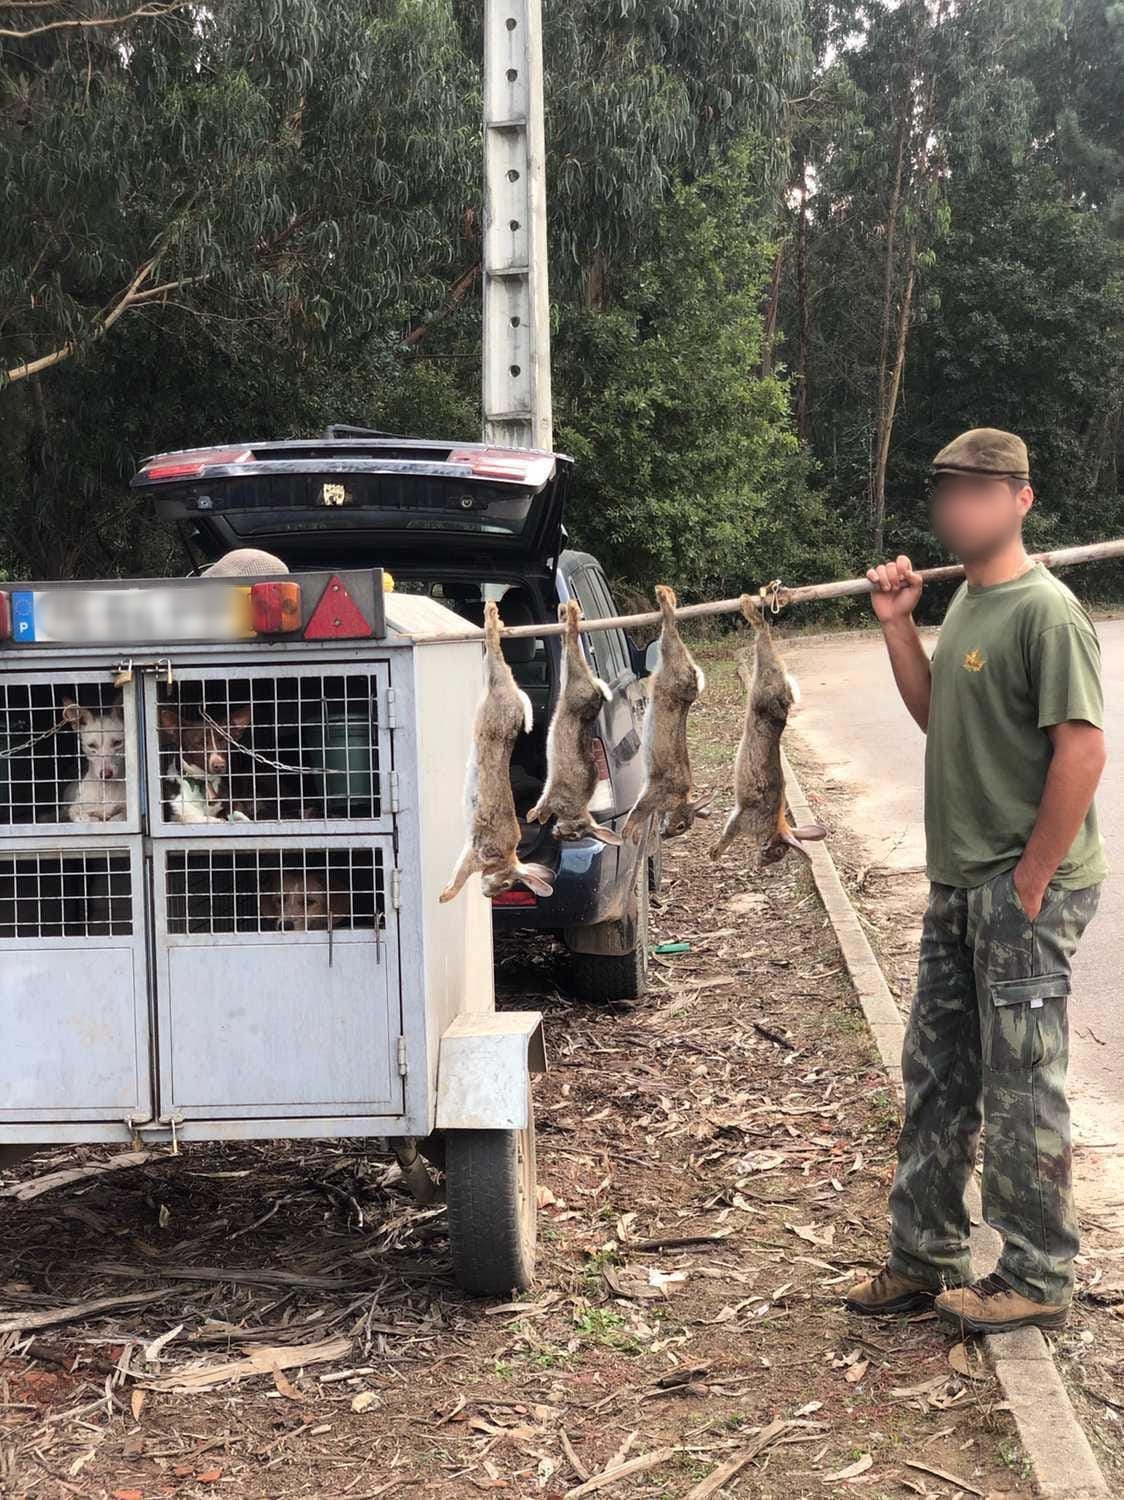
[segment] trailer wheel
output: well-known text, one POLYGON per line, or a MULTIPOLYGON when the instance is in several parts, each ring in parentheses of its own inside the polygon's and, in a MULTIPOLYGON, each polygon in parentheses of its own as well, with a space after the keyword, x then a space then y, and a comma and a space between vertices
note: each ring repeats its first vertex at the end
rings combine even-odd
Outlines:
POLYGON ((455 1278, 460 1288, 474 1295, 502 1295, 527 1289, 533 1281, 537 1232, 537 1194, 534 1119, 529 1101, 527 1127, 515 1130, 449 1130, 446 1134, 446 1188, 450 1244, 455 1278))

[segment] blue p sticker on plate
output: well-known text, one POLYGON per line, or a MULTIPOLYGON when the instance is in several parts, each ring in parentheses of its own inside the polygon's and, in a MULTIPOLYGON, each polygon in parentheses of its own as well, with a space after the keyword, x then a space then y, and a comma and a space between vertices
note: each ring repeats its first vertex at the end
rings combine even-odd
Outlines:
POLYGON ((12 592, 12 633, 15 643, 42 643, 110 645, 188 641, 233 641, 253 635, 248 606, 249 588, 244 585, 210 583, 182 589, 163 588, 19 590, 12 592))

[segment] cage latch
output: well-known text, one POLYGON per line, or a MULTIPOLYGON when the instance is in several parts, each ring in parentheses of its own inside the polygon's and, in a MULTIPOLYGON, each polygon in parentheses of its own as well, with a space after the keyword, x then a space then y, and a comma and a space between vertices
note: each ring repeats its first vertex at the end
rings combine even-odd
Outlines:
POLYGON ((174 684, 174 677, 171 657, 162 657, 151 661, 135 661, 131 658, 118 663, 114 680, 114 686, 120 688, 133 681, 135 671, 139 671, 161 676, 169 687, 174 684))
POLYGON ((168 1143, 171 1147, 171 1154, 179 1155, 178 1126, 183 1123, 183 1116, 177 1113, 173 1113, 154 1120, 151 1115, 127 1115, 124 1120, 130 1131, 134 1149, 140 1149, 146 1145, 168 1143))

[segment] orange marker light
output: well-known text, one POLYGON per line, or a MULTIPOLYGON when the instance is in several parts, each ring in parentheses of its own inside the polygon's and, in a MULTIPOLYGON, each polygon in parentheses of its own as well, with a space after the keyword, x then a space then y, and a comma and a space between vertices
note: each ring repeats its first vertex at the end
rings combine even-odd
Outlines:
POLYGON ((259 634, 278 634, 291 633, 300 629, 301 621, 301 585, 295 581, 257 583, 251 586, 252 616, 254 629, 259 634))

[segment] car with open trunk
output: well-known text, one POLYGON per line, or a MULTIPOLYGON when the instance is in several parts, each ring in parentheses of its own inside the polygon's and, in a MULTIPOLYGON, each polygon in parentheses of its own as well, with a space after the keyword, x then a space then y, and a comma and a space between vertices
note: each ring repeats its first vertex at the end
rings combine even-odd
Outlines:
MULTIPOLYGON (((379 566, 389 571, 397 591, 426 595, 475 625, 482 625, 485 602, 495 599, 506 626, 555 622, 559 603, 575 598, 588 619, 618 615, 608 580, 595 556, 568 548, 563 518, 574 465, 564 454, 398 436, 336 425, 319 438, 241 443, 162 454, 144 461, 132 483, 150 498, 157 516, 175 525, 198 569, 236 547, 258 546, 280 557, 291 571, 379 566)), ((581 998, 606 1001, 635 998, 646 989, 649 896, 659 874, 658 831, 647 844, 607 845, 593 839, 561 844, 547 827, 525 821, 546 778, 546 737, 561 674, 558 636, 508 638, 503 647, 518 684, 533 702, 534 726, 512 753, 512 786, 523 832, 519 858, 546 864, 556 873, 552 895, 542 898, 519 886, 493 899, 493 923, 501 930, 530 929, 558 934, 571 954, 574 990, 581 998)), ((592 810, 599 820, 619 830, 643 783, 642 726, 651 656, 616 627, 583 636, 593 669, 612 692, 597 723, 594 748, 599 774, 592 810)))

